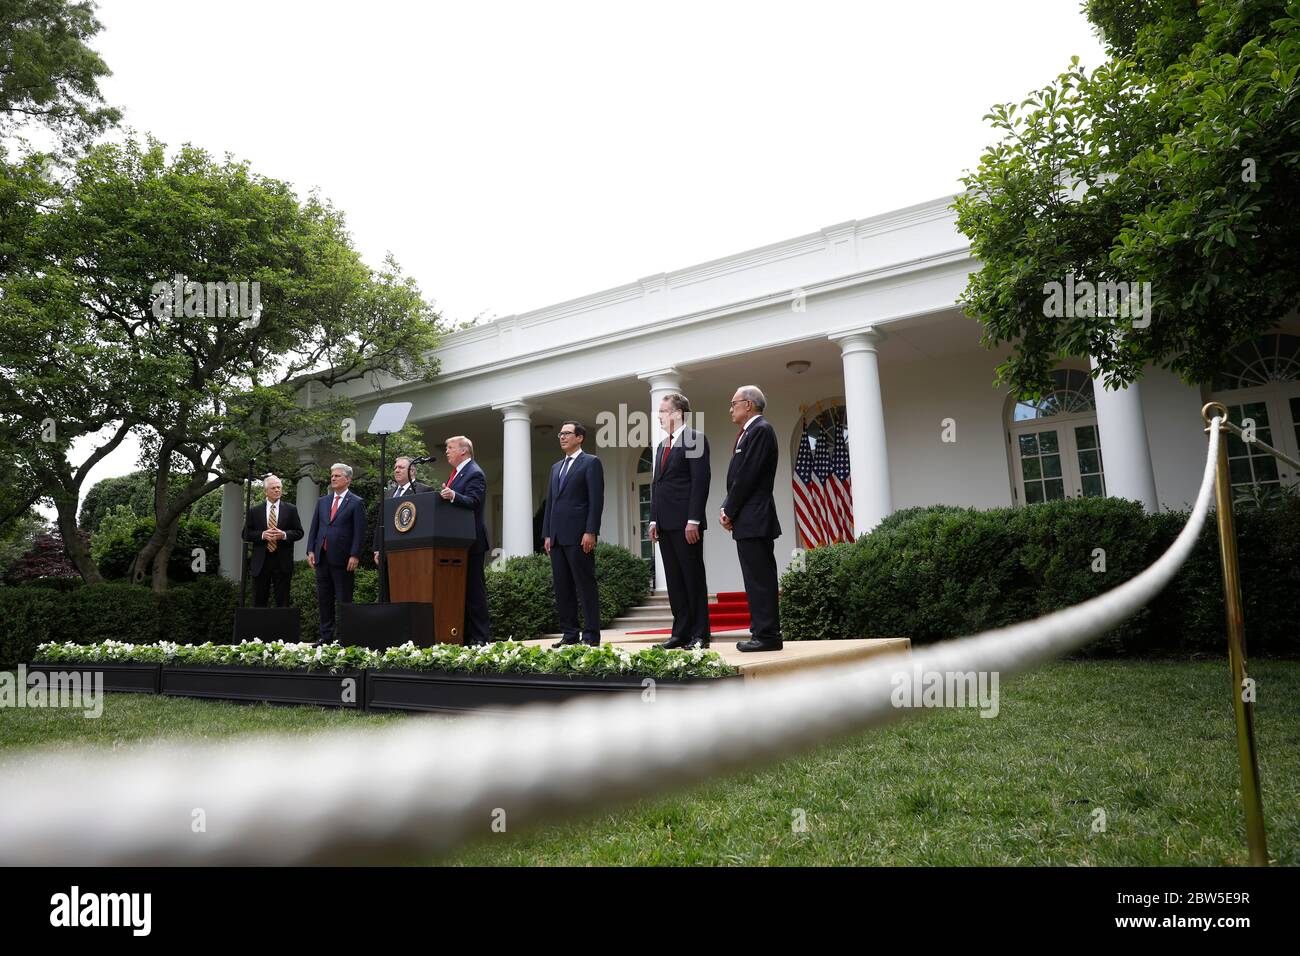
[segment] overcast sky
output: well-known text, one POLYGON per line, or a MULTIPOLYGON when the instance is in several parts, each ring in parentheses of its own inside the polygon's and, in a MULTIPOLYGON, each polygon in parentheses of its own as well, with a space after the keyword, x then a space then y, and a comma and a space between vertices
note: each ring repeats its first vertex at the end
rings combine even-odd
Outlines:
MULTIPOLYGON (((1073 54, 1095 67, 1103 55, 1077 0, 932 0, 928 3, 844 2, 543 3, 237 0, 100 0, 101 33, 94 43, 114 73, 101 86, 128 125, 174 146, 186 142, 249 161, 259 173, 289 181, 303 194, 314 187, 346 212, 356 245, 373 265, 390 251, 450 321, 509 315, 957 191, 993 135, 982 117, 992 104, 1020 98, 1066 68, 1073 54)), ((96 470, 95 479, 135 468, 134 451, 123 447, 96 470)))

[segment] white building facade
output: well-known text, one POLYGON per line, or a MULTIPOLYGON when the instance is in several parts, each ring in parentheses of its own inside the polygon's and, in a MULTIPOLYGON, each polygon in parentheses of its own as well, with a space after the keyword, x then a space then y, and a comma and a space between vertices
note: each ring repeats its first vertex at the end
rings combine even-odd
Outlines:
MULTIPOLYGON (((803 421, 833 409, 847 430, 856 533, 863 534, 895 509, 939 503, 987 508, 1084 495, 1109 494, 1141 501, 1149 510, 1186 508, 1197 488, 1206 446, 1199 408, 1212 397, 1231 405, 1235 417, 1253 419, 1261 437, 1295 456, 1300 447, 1300 323, 1290 322, 1239 351, 1231 376, 1196 389, 1154 368, 1136 386, 1120 392, 1094 388, 1085 362, 1064 361, 1056 373, 1058 390, 1037 405, 1016 402, 994 382, 994 368, 1005 357, 980 346, 981 326, 956 304, 976 263, 946 198, 855 221, 450 334, 440 346, 441 373, 432 384, 384 381, 381 393, 360 382, 349 387, 363 428, 380 402, 407 401, 432 450, 453 434, 467 434, 490 481, 486 518, 492 543, 508 556, 532 552, 549 468, 560 456, 556 431, 570 417, 587 425, 585 450, 601 457, 607 482, 601 538, 652 558, 648 537, 649 447, 660 438, 654 413, 664 393, 684 392, 710 441, 712 478, 705 549, 710 592, 742 589, 733 543, 716 524, 734 432, 727 404, 736 387, 753 383, 767 393, 766 415, 784 442, 775 488, 783 535, 776 543, 778 564, 784 570, 798 547, 790 473, 803 421)), ((1233 447, 1233 482, 1291 485, 1298 477, 1238 443, 1233 447)), ((222 540, 224 568, 238 568, 240 489, 227 485, 222 540)), ((319 489, 300 481, 297 505, 309 514, 319 489)), ((425 465, 422 480, 444 481, 446 466, 425 465)))

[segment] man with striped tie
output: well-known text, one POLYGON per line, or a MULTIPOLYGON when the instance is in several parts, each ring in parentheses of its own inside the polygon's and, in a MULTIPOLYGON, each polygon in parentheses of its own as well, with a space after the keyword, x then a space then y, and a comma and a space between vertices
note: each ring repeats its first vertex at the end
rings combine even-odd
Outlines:
POLYGON ((305 536, 296 507, 282 498, 282 482, 276 475, 268 475, 263 484, 266 502, 255 506, 248 512, 243 535, 245 541, 253 545, 250 572, 253 582, 253 602, 255 607, 267 607, 272 586, 274 587, 276 607, 289 607, 290 584, 293 571, 293 543, 305 536))

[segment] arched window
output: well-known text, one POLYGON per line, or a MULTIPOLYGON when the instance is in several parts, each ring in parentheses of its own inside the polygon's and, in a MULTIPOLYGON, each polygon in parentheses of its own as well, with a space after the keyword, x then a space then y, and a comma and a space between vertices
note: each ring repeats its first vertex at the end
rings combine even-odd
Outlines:
POLYGON ((1024 399, 1014 402, 1008 424, 1008 437, 1013 479, 1013 497, 1019 503, 1029 504, 1073 497, 1105 496, 1105 480, 1092 379, 1085 370, 1063 368, 1052 372, 1053 388, 1038 399, 1024 399))
MULTIPOLYGON (((1223 371, 1214 378, 1211 398, 1221 402, 1228 408, 1230 420, 1241 427, 1251 429, 1256 437, 1293 457, 1300 457, 1300 336, 1275 331, 1238 346, 1229 352, 1223 371)), ((1245 442, 1230 433, 1227 442, 1231 482, 1235 492, 1250 491, 1252 487, 1266 490, 1294 484, 1299 476, 1257 445, 1245 442)))

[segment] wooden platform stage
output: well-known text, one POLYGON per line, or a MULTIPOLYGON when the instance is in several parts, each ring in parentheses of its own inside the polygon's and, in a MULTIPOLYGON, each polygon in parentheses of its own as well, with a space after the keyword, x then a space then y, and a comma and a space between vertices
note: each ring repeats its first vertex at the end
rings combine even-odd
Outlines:
MULTIPOLYGON (((911 641, 906 638, 825 640, 813 641, 786 641, 781 651, 740 653, 734 645, 750 636, 748 629, 713 633, 709 650, 717 651, 727 663, 739 668, 744 679, 766 678, 826 666, 835 666, 884 654, 910 653, 911 641)), ((641 635, 605 629, 601 635, 602 644, 618 644, 633 651, 667 640, 669 635, 641 635)), ((559 634, 526 643, 548 647, 561 638, 559 634)))

